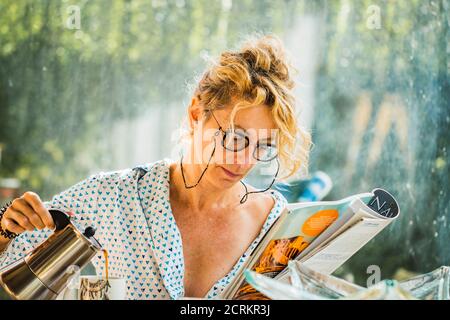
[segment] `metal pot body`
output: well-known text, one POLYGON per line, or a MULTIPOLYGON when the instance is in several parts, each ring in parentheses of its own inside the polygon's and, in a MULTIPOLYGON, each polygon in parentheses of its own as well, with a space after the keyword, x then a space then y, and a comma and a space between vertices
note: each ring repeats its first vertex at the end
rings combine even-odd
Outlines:
POLYGON ((18 300, 28 300, 33 299, 46 300, 55 299, 56 297, 55 293, 44 285, 29 268, 24 259, 21 259, 6 267, 7 270, 1 274, 0 283, 11 298, 18 300))
POLYGON ((88 238, 77 229, 73 224, 69 223, 63 228, 54 232, 47 240, 42 243, 23 259, 19 260, 4 268, 5 271, 0 271, 0 283, 12 298, 21 300, 44 299, 55 299, 58 294, 66 287, 74 274, 72 270, 81 270, 101 249, 101 247, 94 237, 88 238))

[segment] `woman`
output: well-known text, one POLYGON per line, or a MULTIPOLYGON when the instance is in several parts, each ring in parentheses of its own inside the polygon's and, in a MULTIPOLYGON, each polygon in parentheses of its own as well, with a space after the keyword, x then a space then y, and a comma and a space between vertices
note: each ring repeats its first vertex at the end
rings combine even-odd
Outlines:
MULTIPOLYGON (((306 167, 310 143, 310 135, 298 126, 294 112, 293 82, 282 44, 275 35, 249 39, 239 50, 223 52, 218 60, 208 68, 199 82, 187 111, 189 148, 178 162, 167 159, 129 169, 95 174, 53 197, 52 201, 42 202, 37 194, 28 192, 13 201, 1 218, 0 265, 4 266, 19 258, 46 238, 54 227, 48 208, 55 208, 74 213, 73 221, 78 226, 92 225, 97 229, 96 238, 108 250, 110 261, 109 272, 111 276, 125 278, 127 282, 127 299, 176 299, 183 296, 213 298, 219 295, 231 281, 240 267, 282 211, 286 202, 282 195, 272 189, 258 190, 241 181, 258 161, 276 163, 285 177, 296 174, 301 166, 306 167)), ((98 274, 105 274, 104 262, 100 254, 92 260, 98 274)))

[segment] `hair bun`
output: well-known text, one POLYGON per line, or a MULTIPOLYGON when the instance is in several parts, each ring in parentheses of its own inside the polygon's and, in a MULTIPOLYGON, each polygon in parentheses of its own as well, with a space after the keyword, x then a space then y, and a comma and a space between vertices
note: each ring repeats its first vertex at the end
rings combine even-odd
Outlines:
POLYGON ((281 81, 285 82, 286 87, 293 88, 294 84, 291 78, 289 70, 293 66, 287 61, 286 52, 280 39, 274 35, 266 35, 259 37, 255 35, 247 39, 243 44, 239 50, 239 54, 247 63, 250 70, 267 77, 274 76, 278 78, 281 81))

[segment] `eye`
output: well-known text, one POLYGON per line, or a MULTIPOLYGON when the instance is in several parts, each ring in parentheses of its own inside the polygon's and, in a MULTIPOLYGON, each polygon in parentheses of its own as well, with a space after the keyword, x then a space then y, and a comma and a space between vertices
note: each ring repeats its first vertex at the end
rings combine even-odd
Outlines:
POLYGON ((269 143, 270 142, 266 142, 262 144, 258 144, 256 149, 255 150, 255 157, 257 160, 264 161, 270 161, 274 159, 278 154, 278 151, 276 146, 269 143))
POLYGON ((272 147, 276 148, 276 144, 271 141, 265 141, 261 142, 258 142, 257 145, 259 147, 272 147))
POLYGON ((249 140, 244 130, 239 129, 233 130, 230 129, 226 131, 223 142, 226 149, 234 151, 238 151, 243 149, 247 147, 249 143, 249 140))

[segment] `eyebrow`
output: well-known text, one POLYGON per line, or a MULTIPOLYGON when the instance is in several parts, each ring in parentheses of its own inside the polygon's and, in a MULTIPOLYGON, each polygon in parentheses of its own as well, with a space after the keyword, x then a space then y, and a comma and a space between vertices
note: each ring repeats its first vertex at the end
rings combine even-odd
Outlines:
POLYGON ((273 138, 266 138, 268 137, 260 139, 259 139, 257 143, 259 144, 264 143, 264 142, 269 144, 273 146, 276 146, 276 142, 271 139, 273 138))

